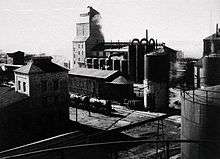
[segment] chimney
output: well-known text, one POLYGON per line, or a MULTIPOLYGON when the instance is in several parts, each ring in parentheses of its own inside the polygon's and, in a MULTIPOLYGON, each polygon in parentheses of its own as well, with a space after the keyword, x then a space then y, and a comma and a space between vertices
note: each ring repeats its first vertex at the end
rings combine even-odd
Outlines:
POLYGON ((148 30, 146 28, 146 40, 148 40, 148 30))
POLYGON ((218 28, 218 24, 216 24, 216 37, 220 37, 220 29, 218 28))

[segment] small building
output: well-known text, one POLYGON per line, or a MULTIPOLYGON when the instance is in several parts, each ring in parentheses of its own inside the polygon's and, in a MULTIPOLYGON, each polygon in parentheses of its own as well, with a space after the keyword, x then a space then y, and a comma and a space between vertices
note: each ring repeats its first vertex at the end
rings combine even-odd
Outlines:
POLYGON ((69 89, 70 93, 72 93, 89 96, 90 97, 95 97, 103 99, 109 99, 113 100, 128 99, 132 98, 133 94, 133 84, 129 82, 126 78, 120 71, 110 70, 86 69, 88 68, 77 68, 79 69, 74 69, 70 70, 69 75, 69 89))
POLYGON ((32 141, 42 139, 54 135, 63 129, 64 129, 69 120, 69 108, 68 76, 68 69, 51 62, 52 57, 45 56, 43 57, 33 57, 31 61, 26 65, 14 70, 15 82, 15 88, 0 86, 0 149, 9 148, 23 144, 28 143, 32 141))

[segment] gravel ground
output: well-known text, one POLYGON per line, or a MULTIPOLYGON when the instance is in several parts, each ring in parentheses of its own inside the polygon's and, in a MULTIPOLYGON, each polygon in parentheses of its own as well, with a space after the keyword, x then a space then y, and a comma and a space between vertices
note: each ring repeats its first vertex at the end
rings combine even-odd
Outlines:
MULTIPOLYGON (((100 114, 96 113, 92 113, 90 118, 88 115, 88 111, 78 109, 78 122, 85 125, 92 126, 92 127, 104 130, 109 130, 135 123, 150 119, 164 115, 163 113, 152 113, 148 112, 138 111, 131 110, 121 106, 114 105, 113 107, 115 110, 115 116, 107 116, 100 114)), ((159 122, 159 130, 158 127, 158 121, 147 123, 122 132, 123 133, 134 138, 141 139, 155 140, 172 139, 170 140, 180 139, 180 116, 176 115, 177 116, 172 116, 163 121, 163 127, 162 125, 162 121, 159 122)), ((159 152, 164 152, 164 144, 142 144, 131 148, 125 151, 121 151, 117 153, 118 158, 121 159, 151 158, 155 158, 156 150, 157 146, 159 152)), ((70 108, 70 119, 74 121, 76 120, 76 113, 75 108, 70 108)), ((178 154, 180 151, 179 149, 169 152, 174 155, 178 154)), ((170 144, 170 148, 180 147, 180 144, 170 144)), ((166 154, 160 153, 164 156, 166 154)))

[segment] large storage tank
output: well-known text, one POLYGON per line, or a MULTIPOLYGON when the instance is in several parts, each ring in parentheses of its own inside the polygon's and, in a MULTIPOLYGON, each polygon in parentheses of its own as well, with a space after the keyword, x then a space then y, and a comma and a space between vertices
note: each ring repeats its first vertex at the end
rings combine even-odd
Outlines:
POLYGON ((106 68, 106 70, 112 70, 113 68, 113 60, 108 58, 108 60, 107 58, 105 62, 106 68))
POLYGON ((169 59, 169 55, 164 53, 159 53, 155 52, 155 53, 146 54, 145 57, 145 71, 144 90, 144 100, 145 108, 152 111, 165 111, 168 109, 169 103, 169 74, 170 66, 169 59))
POLYGON ((93 58, 92 60, 94 70, 95 69, 99 69, 99 63, 98 58, 93 58))
POLYGON ((105 60, 107 59, 103 58, 100 58, 99 61, 99 69, 105 70, 105 60))
POLYGON ((137 69, 136 82, 139 83, 143 83, 144 77, 144 55, 146 54, 147 46, 146 41, 143 39, 142 39, 139 46, 138 51, 138 60, 136 61, 137 63, 137 69))
POLYGON ((129 46, 128 57, 128 72, 129 78, 133 81, 135 81, 136 77, 136 47, 138 47, 134 44, 130 44, 129 46))
POLYGON ((128 71, 127 73, 128 69, 128 61, 126 60, 121 60, 120 63, 121 61, 120 66, 120 70, 124 75, 128 75, 128 71))
POLYGON ((194 62, 192 61, 181 61, 177 63, 177 71, 176 78, 178 82, 183 88, 183 85, 185 89, 193 89, 194 87, 194 79, 195 81, 194 74, 195 74, 194 67, 194 62))
POLYGON ((220 55, 216 54, 210 54, 212 55, 205 56, 203 59, 204 76, 204 83, 206 86, 210 86, 219 85, 220 83, 220 55))
POLYGON ((181 139, 186 140, 195 140, 200 141, 205 140, 210 142, 192 143, 181 143, 181 155, 182 159, 220 159, 220 124, 217 123, 220 121, 220 85, 216 85, 218 86, 206 87, 205 89, 201 89, 192 91, 188 91, 183 94, 182 93, 181 116, 182 125, 181 134, 181 139))
POLYGON ((116 59, 114 60, 113 61, 113 70, 120 70, 120 60, 116 59))
POLYGON ((186 64, 186 70, 185 74, 186 72, 185 76, 186 84, 187 88, 192 89, 194 89, 194 73, 195 75, 194 70, 194 62, 192 61, 188 62, 186 64))

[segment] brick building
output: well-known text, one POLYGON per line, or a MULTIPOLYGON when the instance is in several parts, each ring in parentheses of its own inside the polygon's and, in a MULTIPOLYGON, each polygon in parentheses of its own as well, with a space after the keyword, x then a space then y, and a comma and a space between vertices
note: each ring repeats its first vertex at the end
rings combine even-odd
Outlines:
POLYGON ((127 98, 128 99, 132 98, 133 94, 133 84, 129 82, 126 78, 120 71, 108 70, 86 69, 88 68, 76 68, 78 69, 74 69, 70 70, 69 75, 69 89, 70 93, 89 96, 90 97, 95 97, 103 99, 110 99, 114 100, 123 99, 127 98))
POLYGON ((68 105, 69 101, 68 83, 68 71, 67 69, 56 64, 51 62, 52 57, 33 57, 32 61, 31 61, 26 65, 14 70, 15 82, 15 88, 0 86, 0 149, 12 147, 27 143, 48 137, 62 132, 65 128, 68 123, 69 119, 68 105))
POLYGON ((96 42, 103 42, 104 40, 104 38, 101 31, 101 27, 99 23, 100 18, 100 13, 91 7, 87 7, 89 8, 89 12, 81 14, 80 15, 78 22, 76 24, 76 35, 73 41, 73 67, 84 67, 85 63, 85 58, 90 56, 92 48, 98 43, 96 42))

